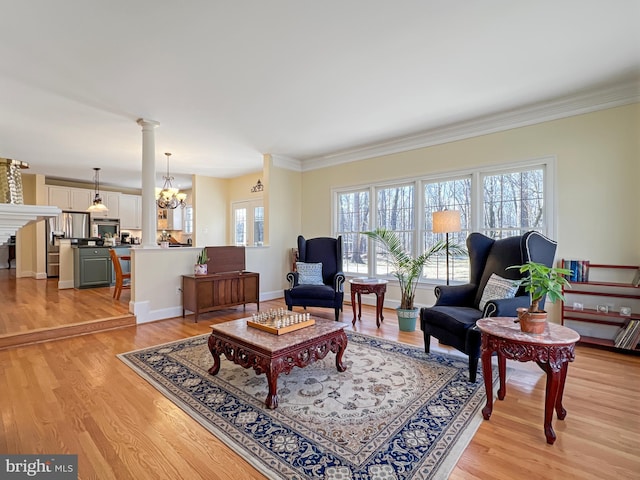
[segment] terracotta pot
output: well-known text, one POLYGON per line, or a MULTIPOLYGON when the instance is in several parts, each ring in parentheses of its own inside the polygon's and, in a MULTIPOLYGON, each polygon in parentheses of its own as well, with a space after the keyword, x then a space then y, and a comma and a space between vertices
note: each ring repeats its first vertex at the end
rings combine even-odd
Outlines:
POLYGON ((546 327, 547 319, 547 311, 537 312, 529 312, 527 308, 522 307, 517 309, 518 317, 521 331, 526 333, 541 334, 543 333, 546 327))

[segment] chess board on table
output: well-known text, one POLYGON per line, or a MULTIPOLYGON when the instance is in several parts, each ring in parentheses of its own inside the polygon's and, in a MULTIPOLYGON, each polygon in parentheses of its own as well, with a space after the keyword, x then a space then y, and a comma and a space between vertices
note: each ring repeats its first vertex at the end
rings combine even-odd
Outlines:
POLYGON ((275 335, 280 335, 301 329, 315 324, 315 320, 311 318, 308 313, 302 314, 295 314, 282 309, 278 310, 272 310, 268 312, 260 312, 253 315, 251 319, 247 319, 247 326, 262 330, 275 335))

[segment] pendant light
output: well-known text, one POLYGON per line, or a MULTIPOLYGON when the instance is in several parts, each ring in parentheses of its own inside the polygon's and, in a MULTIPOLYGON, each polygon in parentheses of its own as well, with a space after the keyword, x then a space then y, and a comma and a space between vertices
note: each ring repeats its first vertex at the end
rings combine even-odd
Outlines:
POLYGON ((173 187, 173 183, 174 177, 170 175, 169 168, 169 158, 172 154, 167 152, 165 154, 167 158, 167 172, 166 176, 163 176, 164 182, 163 188, 158 194, 156 202, 158 207, 162 209, 174 209, 178 207, 184 208, 186 205, 186 201, 187 194, 179 192, 179 189, 173 187))
POLYGON ((108 208, 102 203, 102 199, 100 195, 99 188, 99 174, 100 168, 94 168, 95 173, 94 174, 94 183, 95 193, 93 203, 88 207, 87 211, 93 213, 104 213, 108 212, 108 208))

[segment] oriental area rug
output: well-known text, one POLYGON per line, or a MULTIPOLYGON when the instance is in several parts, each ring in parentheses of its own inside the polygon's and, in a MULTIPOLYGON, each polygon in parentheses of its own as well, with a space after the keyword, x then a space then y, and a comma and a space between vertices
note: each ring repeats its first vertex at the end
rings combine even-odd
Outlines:
POLYGON ((330 353, 322 360, 278 377, 279 408, 268 410, 264 403, 268 391, 267 378, 222 358, 219 373, 214 377, 206 371, 214 364, 207 344, 208 334, 123 354, 117 356, 212 433, 270 479, 323 479, 336 480, 359 479, 444 479, 448 476, 482 420, 481 410, 486 400, 483 379, 479 371, 477 383, 468 383, 468 364, 466 358, 434 353, 426 354, 423 349, 347 331, 348 345, 342 359, 348 370, 341 373, 336 370, 335 355, 330 353))

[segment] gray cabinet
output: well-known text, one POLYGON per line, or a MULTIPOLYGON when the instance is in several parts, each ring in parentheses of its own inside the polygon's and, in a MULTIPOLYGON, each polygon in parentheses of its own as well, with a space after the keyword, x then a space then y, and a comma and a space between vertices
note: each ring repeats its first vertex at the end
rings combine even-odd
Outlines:
POLYGON ((108 248, 104 247, 78 247, 74 249, 74 288, 110 287, 112 275, 112 266, 108 248))

